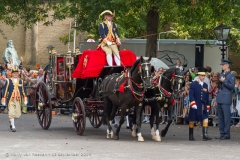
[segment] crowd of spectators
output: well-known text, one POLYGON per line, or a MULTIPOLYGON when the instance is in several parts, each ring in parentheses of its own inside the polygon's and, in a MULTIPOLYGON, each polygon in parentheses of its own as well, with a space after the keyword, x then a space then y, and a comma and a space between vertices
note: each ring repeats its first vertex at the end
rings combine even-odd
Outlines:
MULTIPOLYGON (((29 67, 25 68, 21 66, 19 66, 19 75, 22 80, 23 78, 25 90, 28 97, 28 103, 26 106, 23 102, 22 105, 22 113, 27 114, 33 114, 35 111, 35 105, 34 107, 35 99, 35 90, 38 84, 39 83, 44 80, 44 72, 42 68, 36 68, 36 70, 31 70, 29 67)), ((11 62, 6 65, 0 65, 0 91, 1 89, 0 95, 0 99, 3 95, 1 94, 3 94, 4 86, 6 82, 6 78, 11 78, 11 70, 13 66, 12 67, 11 62)), ((3 106, 1 105, 0 111, 7 113, 7 109, 6 106, 3 106)))
MULTIPOLYGON (((180 98, 176 103, 177 109, 173 114, 177 117, 176 119, 176 123, 181 124, 187 124, 188 122, 188 114, 190 105, 189 100, 189 90, 191 83, 192 82, 197 80, 198 78, 197 74, 198 70, 198 68, 197 67, 185 69, 181 66, 181 61, 177 59, 176 65, 177 63, 176 68, 178 68, 184 72, 184 83, 181 94, 180 98)), ((218 72, 213 72, 210 66, 205 66, 206 76, 204 80, 204 82, 208 85, 209 97, 210 104, 211 108, 209 114, 209 124, 214 126, 218 125, 217 114, 217 107, 216 96, 218 92, 220 85, 219 79, 220 77, 220 73, 218 72)), ((240 77, 235 71, 231 71, 234 75, 236 79, 235 85, 235 89, 232 94, 233 94, 231 109, 232 116, 231 121, 232 126, 239 127, 240 127, 239 118, 240 120, 239 114, 240 116, 240 77)), ((150 106, 146 106, 145 109, 145 117, 143 121, 143 123, 149 123, 149 117, 151 110, 150 106)), ((162 115, 162 122, 159 124, 165 124, 167 123, 166 118, 166 114, 162 108, 160 115, 162 115)), ((161 68, 155 73, 160 74, 162 74, 164 70, 165 69, 161 68)))

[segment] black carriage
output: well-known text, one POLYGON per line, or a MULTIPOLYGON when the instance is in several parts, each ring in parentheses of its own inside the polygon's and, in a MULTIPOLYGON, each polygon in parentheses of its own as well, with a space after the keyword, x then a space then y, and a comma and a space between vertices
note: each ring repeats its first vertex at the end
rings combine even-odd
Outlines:
POLYGON ((84 78, 72 78, 72 74, 79 62, 81 54, 52 54, 50 58, 50 62, 45 68, 45 73, 44 82, 39 83, 37 87, 35 96, 36 100, 35 107, 36 105, 36 111, 39 123, 42 128, 46 130, 50 127, 52 119, 52 110, 57 108, 72 109, 72 118, 74 127, 78 135, 82 135, 84 133, 86 122, 86 118, 87 116, 91 124, 95 128, 100 127, 102 123, 103 107, 103 102, 99 95, 99 87, 101 83, 103 78, 108 75, 114 73, 119 73, 124 70, 124 66, 104 66, 100 73, 97 77, 84 78))

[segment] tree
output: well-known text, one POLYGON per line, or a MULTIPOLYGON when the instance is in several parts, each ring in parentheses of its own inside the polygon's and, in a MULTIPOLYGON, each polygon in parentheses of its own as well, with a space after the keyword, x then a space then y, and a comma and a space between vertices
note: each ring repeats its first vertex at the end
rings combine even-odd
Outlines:
POLYGON ((179 9, 181 16, 177 19, 176 19, 174 24, 171 29, 176 31, 180 38, 201 39, 215 39, 214 32, 213 34, 213 29, 221 23, 230 27, 231 31, 229 37, 227 41, 228 45, 230 45, 230 53, 236 54, 240 55, 240 43, 239 39, 240 27, 240 18, 239 20, 240 13, 239 8, 240 10, 240 1, 236 0, 231 0, 227 1, 223 0, 216 1, 210 0, 191 0, 190 4, 185 3, 185 1, 179 0, 179 9))
MULTIPOLYGON (((44 21, 46 25, 50 25, 56 20, 60 20, 77 15, 78 30, 82 31, 86 31, 91 34, 95 35, 95 39, 99 37, 98 32, 98 26, 102 19, 98 17, 101 12, 107 9, 114 11, 116 14, 115 19, 118 25, 120 31, 121 37, 130 39, 135 37, 140 38, 147 38, 146 56, 154 56, 156 52, 156 44, 158 32, 170 30, 174 31, 178 38, 185 39, 215 39, 213 32, 214 28, 221 23, 223 23, 231 28, 231 33, 227 43, 231 46, 231 51, 236 54, 240 54, 240 43, 239 39, 240 27, 240 0, 217 0, 161 0, 112 0, 108 1, 102 0, 38 0, 20 0, 18 1, 4 1, 0 5, 0 19, 12 26, 16 25, 21 21, 27 28, 38 21, 44 21), (50 15, 50 10, 54 11, 54 15, 50 15)), ((169 35, 163 35, 166 37, 169 35)))

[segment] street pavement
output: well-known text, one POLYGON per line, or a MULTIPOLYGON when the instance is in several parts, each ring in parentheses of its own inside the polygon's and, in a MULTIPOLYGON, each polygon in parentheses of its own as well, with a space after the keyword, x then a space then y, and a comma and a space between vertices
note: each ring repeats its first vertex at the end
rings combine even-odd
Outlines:
MULTIPOLYGON (((34 114, 28 114, 22 115, 19 119, 15 120, 15 124, 17 132, 11 132, 9 128, 8 115, 0 113, 0 159, 16 160, 27 159, 31 160, 44 159, 64 160, 85 159, 111 159, 136 159, 181 160, 205 160, 217 159, 221 160, 230 159, 240 159, 240 128, 231 128, 231 139, 222 141, 214 139, 210 141, 202 141, 201 132, 201 128, 195 127, 194 133, 196 141, 188 141, 188 125, 171 125, 168 134, 163 138, 161 142, 156 142, 151 139, 150 128, 148 124, 142 124, 142 132, 145 142, 138 142, 136 138, 131 137, 131 133, 129 129, 127 131, 125 123, 122 127, 119 140, 106 139, 106 126, 101 126, 100 128, 96 129, 91 126, 87 117, 86 129, 83 136, 77 135, 73 127, 71 117, 62 115, 54 115, 52 121, 50 128, 47 130, 43 130, 38 123, 37 116, 34 114)), ((209 127, 209 135, 213 138, 218 135, 218 127, 209 127)), ((165 125, 160 125, 161 130, 165 125)))

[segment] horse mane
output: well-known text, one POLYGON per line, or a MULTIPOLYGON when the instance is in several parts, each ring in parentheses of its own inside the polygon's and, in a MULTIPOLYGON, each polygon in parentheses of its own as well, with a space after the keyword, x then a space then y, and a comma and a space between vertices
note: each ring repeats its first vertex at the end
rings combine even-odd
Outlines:
POLYGON ((129 74, 130 72, 130 78, 132 76, 132 72, 136 69, 136 66, 137 68, 139 63, 140 63, 140 58, 136 60, 131 68, 129 74))
POLYGON ((176 68, 174 67, 171 68, 166 70, 163 74, 165 76, 169 74, 170 73, 176 73, 176 68))
MULTIPOLYGON (((174 67, 167 69, 162 75, 167 78, 170 79, 173 73, 175 74, 176 72, 176 68, 174 67)), ((165 81, 170 81, 168 80, 164 78, 163 78, 161 82, 160 83, 161 87, 163 85, 165 81)), ((169 91, 171 90, 171 89, 170 85, 168 89, 166 87, 165 89, 169 91)))

